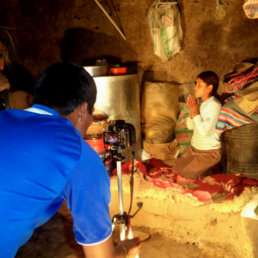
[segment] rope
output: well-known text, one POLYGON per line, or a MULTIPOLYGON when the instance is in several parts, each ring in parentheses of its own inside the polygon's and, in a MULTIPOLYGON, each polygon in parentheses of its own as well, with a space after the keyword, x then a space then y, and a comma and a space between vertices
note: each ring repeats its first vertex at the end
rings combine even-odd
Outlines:
POLYGON ((226 91, 229 93, 240 91, 247 82, 256 78, 257 76, 258 78, 258 67, 257 67, 250 72, 245 75, 242 75, 231 79, 226 86, 226 91))

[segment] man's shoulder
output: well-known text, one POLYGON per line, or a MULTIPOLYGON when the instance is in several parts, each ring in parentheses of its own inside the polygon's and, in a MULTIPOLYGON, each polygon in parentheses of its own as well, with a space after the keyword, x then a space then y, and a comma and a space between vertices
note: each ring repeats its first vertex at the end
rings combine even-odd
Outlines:
MULTIPOLYGON (((7 112, 6 117, 2 119, 2 121, 8 129, 7 135, 11 138, 15 138, 17 143, 21 141, 26 142, 27 147, 34 148, 39 151, 41 150, 36 146, 41 146, 40 149, 50 150, 58 150, 63 148, 71 149, 71 151, 77 150, 77 152, 80 152, 82 139, 80 134, 74 126, 66 119, 60 116, 39 114, 31 112, 19 110, 11 110, 7 112)), ((1 117, 0 120, 1 123, 1 117)))
POLYGON ((34 127, 32 128, 34 128, 32 133, 36 135, 36 137, 38 137, 42 136, 41 142, 42 141, 46 140, 45 141, 49 142, 50 146, 52 144, 60 145, 60 148, 64 148, 79 149, 78 151, 80 151, 82 142, 82 138, 80 134, 77 130, 67 119, 60 117, 44 117, 46 118, 41 118, 38 122, 38 124, 34 122, 33 121, 34 127))

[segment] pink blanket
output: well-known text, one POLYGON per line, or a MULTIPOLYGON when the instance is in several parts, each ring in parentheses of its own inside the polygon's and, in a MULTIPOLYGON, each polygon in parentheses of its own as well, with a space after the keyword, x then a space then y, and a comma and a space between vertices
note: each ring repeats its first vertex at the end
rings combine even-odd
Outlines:
MULTIPOLYGON (((172 174, 172 166, 167 165, 156 159, 151 159, 144 162, 144 164, 138 160, 135 160, 134 167, 140 171, 144 179, 151 184, 161 188, 178 192, 184 194, 201 202, 209 203, 212 202, 220 202, 224 200, 230 200, 237 196, 241 194, 245 187, 249 187, 254 186, 258 187, 258 180, 248 178, 241 174, 219 174, 208 176, 204 178, 199 180, 195 180, 187 179, 177 174, 172 174)), ((128 161, 122 165, 122 174, 130 174, 131 170, 132 162, 128 161)), ((112 172, 116 175, 116 169, 112 172)))

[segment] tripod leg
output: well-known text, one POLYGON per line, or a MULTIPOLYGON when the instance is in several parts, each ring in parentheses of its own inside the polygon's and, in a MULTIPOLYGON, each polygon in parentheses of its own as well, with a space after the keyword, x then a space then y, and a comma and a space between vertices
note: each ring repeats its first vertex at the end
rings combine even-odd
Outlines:
MULTIPOLYGON (((127 228, 128 232, 127 238, 129 239, 133 239, 134 238, 132 230, 132 226, 131 228, 130 224, 128 230, 127 228)), ((139 258, 139 254, 137 254, 136 253, 135 258, 139 258)))
POLYGON ((119 201, 119 205, 120 215, 123 215, 124 214, 123 203, 123 198, 122 181, 122 174, 121 161, 117 161, 116 163, 117 167, 117 173, 118 187, 119 201))
POLYGON ((126 225, 122 223, 121 225, 120 223, 120 239, 121 241, 125 240, 126 236, 126 225))
MULTIPOLYGON (((122 174, 121 161, 117 161, 116 163, 117 167, 117 173, 118 187, 119 201, 119 205, 120 215, 124 215, 123 202, 123 198, 122 181, 122 174)), ((120 226, 120 240, 125 240, 126 234, 126 227, 125 223, 121 223, 120 226)))

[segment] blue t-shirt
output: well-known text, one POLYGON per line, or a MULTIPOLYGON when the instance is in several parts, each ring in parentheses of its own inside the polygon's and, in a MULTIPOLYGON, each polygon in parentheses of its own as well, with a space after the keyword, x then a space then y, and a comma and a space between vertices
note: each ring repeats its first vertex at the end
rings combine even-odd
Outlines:
POLYGON ((77 129, 67 120, 51 109, 40 105, 34 105, 33 108, 40 109, 44 114, 20 110, 6 110, 0 112, 0 232, 0 255, 5 258, 14 257, 19 247, 25 243, 31 236, 34 229, 47 221, 54 215, 61 205, 65 198, 73 216, 75 237, 78 243, 85 245, 95 244, 105 240, 111 235, 112 227, 109 214, 110 190, 109 177, 101 160, 95 151, 85 142, 77 129))

